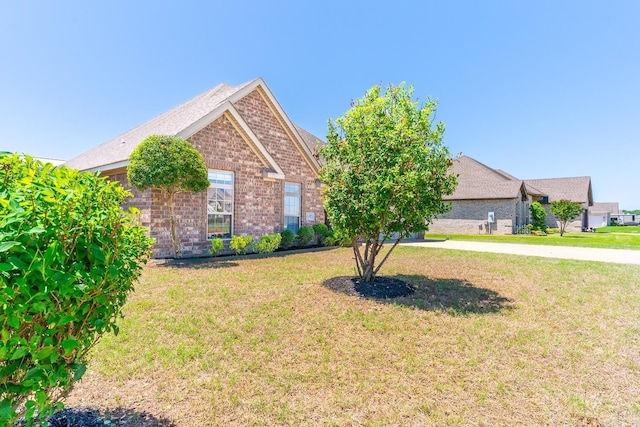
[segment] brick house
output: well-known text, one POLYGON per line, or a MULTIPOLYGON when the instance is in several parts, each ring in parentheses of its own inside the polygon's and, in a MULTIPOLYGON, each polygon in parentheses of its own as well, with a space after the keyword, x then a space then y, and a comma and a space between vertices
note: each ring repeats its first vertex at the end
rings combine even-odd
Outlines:
POLYGON ((167 199, 157 190, 137 191, 128 184, 126 174, 129 155, 144 138, 153 134, 178 136, 187 139, 203 156, 209 172, 210 189, 203 193, 178 193, 175 198, 179 238, 184 256, 206 255, 213 238, 229 239, 234 235, 251 235, 255 238, 286 229, 297 230, 300 226, 324 222, 323 198, 318 174, 319 164, 313 153, 318 140, 308 132, 292 123, 262 79, 259 78, 235 87, 222 84, 66 162, 66 166, 86 171, 97 171, 120 183, 134 194, 125 207, 136 206, 141 210, 141 221, 156 241, 153 250, 153 257, 166 257, 172 254, 167 199))
POLYGON ((492 168, 467 156, 462 156, 454 161, 450 171, 458 176, 458 186, 452 195, 442 198, 451 204, 451 210, 434 221, 429 227, 429 232, 436 233, 477 234, 513 234, 521 227, 530 223, 530 205, 535 201, 542 203, 548 213, 547 222, 548 227, 557 227, 557 221, 549 213, 550 201, 567 199, 580 203, 586 208, 581 218, 569 225, 568 231, 582 230, 588 220, 586 209, 593 204, 590 177, 561 178, 538 180, 521 180, 501 170, 492 168), (490 212, 493 220, 489 222, 490 212))
POLYGON ((580 177, 551 178, 545 179, 525 180, 525 183, 535 187, 546 196, 539 200, 547 212, 547 216, 546 220, 549 227, 559 227, 557 220, 551 215, 550 208, 551 202, 564 199, 580 204, 583 208, 583 212, 578 218, 567 225, 567 231, 583 231, 593 226, 589 222, 588 208, 594 205, 591 181, 590 177, 586 176, 580 177))

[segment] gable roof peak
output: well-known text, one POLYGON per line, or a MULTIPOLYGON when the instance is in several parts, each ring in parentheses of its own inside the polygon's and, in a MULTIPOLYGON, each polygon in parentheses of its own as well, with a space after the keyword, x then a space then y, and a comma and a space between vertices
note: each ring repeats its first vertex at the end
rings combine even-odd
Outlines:
POLYGON ((198 95, 106 142, 93 148, 66 162, 66 166, 82 170, 109 170, 126 166, 130 155, 137 145, 147 137, 154 134, 179 136, 187 139, 227 111, 231 111, 234 103, 259 87, 261 92, 268 98, 271 106, 282 119, 285 127, 289 128, 295 143, 299 145, 309 164, 313 168, 318 169, 318 163, 313 157, 305 139, 300 133, 282 110, 262 78, 258 77, 237 86, 221 83, 203 93, 198 95))

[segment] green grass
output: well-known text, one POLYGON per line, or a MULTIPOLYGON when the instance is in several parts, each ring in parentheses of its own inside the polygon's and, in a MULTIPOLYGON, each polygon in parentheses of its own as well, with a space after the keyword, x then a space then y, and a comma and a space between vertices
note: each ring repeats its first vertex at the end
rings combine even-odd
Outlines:
POLYGON ((600 232, 595 233, 587 232, 573 232, 571 233, 565 233, 562 237, 558 234, 551 234, 542 236, 528 235, 503 235, 471 234, 467 235, 447 234, 439 234, 425 233, 425 239, 448 240, 458 240, 492 242, 515 243, 545 245, 601 248, 622 249, 629 249, 640 250, 640 234, 629 233, 625 234, 600 232))
POLYGON ((605 227, 597 227, 597 233, 640 233, 640 226, 607 226, 605 227))
POLYGON ((405 279, 417 288, 413 296, 383 302, 337 292, 330 279, 353 274, 352 252, 347 248, 267 258, 228 259, 182 267, 149 266, 126 306, 119 336, 106 336, 92 351, 88 371, 67 400, 67 405, 92 405, 103 410, 145 412, 179 426, 240 425, 378 426, 553 425, 576 425, 593 417, 606 425, 640 425, 640 307, 639 266, 526 257, 414 247, 399 247, 382 270, 383 275, 405 279))

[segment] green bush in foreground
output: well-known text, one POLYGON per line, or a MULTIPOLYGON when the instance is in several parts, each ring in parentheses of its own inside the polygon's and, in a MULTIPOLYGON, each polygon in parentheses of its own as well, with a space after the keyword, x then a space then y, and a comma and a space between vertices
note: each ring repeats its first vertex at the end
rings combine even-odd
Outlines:
POLYGON ((282 249, 288 249, 293 246, 296 237, 294 232, 290 230, 285 230, 280 233, 281 237, 281 240, 280 245, 282 249))
POLYGON ((269 253, 273 252, 277 249, 280 244, 282 237, 278 232, 274 234, 268 235, 263 236, 255 243, 253 248, 256 252, 261 253, 269 253))
POLYGON ((298 241, 301 246, 305 246, 309 244, 313 239, 315 235, 315 233, 312 227, 308 226, 303 226, 298 229, 297 238, 298 236, 298 241))
POLYGON ((28 425, 45 418, 62 406, 61 400, 73 385, 85 373, 87 352, 105 332, 118 332, 116 321, 121 315, 121 310, 148 256, 151 241, 133 217, 123 213, 120 206, 123 199, 131 195, 117 183, 108 181, 95 175, 39 162, 27 156, 0 154, 0 308, 0 425, 12 425, 20 416, 25 416, 28 425))

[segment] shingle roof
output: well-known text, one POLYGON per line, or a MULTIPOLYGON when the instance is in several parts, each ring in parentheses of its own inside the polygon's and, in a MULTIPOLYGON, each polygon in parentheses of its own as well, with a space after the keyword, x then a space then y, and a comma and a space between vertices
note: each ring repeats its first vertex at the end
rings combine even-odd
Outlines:
POLYGON ((525 185, 531 185, 549 195, 549 201, 555 201, 563 199, 570 200, 574 202, 583 204, 586 207, 593 205, 593 200, 591 184, 591 178, 586 175, 581 177, 571 177, 559 178, 541 179, 525 180, 525 185))
POLYGON ((598 213, 608 213, 617 214, 622 213, 619 208, 619 202, 593 202, 593 206, 589 207, 589 212, 593 214, 598 213))
MULTIPOLYGON (((166 135, 177 135, 187 131, 201 122, 208 119, 212 113, 226 109, 229 104, 225 104, 235 95, 242 96, 239 92, 251 85, 257 84, 265 84, 259 79, 255 79, 235 87, 225 84, 220 84, 209 90, 197 96, 102 144, 87 151, 65 163, 66 166, 82 170, 89 170, 111 165, 116 165, 127 161, 131 153, 143 139, 153 134, 166 135)), ((310 151, 312 151, 317 139, 313 135, 301 128, 296 126, 298 132, 306 145, 310 145, 310 151)))
POLYGON ((218 107, 230 96, 251 82, 235 87, 224 84, 220 84, 208 91, 155 117, 144 123, 80 155, 66 162, 66 166, 82 170, 90 169, 120 162, 126 161, 133 150, 144 138, 153 134, 170 135, 175 135, 218 107))
POLYGON ((520 192, 523 183, 502 172, 497 171, 467 156, 462 156, 454 161, 450 169, 451 172, 458 175, 458 186, 452 195, 443 197, 444 200, 499 199, 511 199, 517 197, 520 192))
POLYGON ((309 148, 311 152, 316 159, 320 159, 319 152, 320 148, 327 143, 317 137, 296 124, 293 124, 305 143, 309 148))

